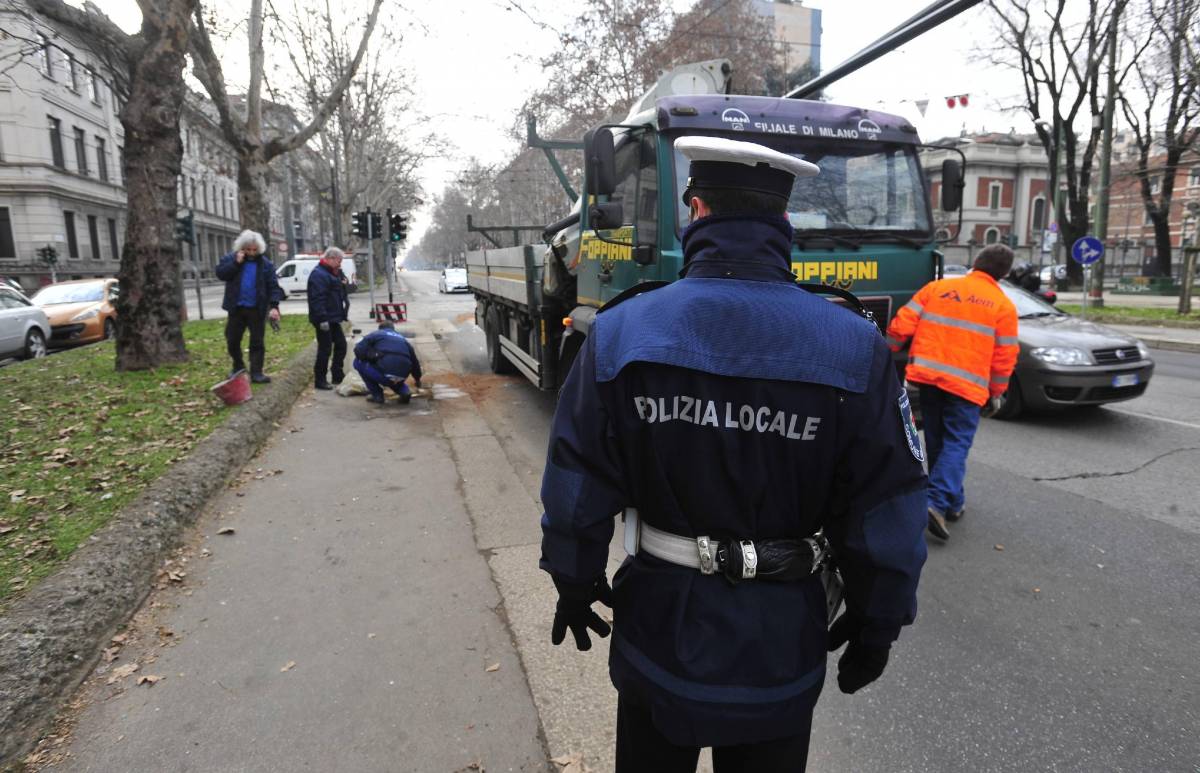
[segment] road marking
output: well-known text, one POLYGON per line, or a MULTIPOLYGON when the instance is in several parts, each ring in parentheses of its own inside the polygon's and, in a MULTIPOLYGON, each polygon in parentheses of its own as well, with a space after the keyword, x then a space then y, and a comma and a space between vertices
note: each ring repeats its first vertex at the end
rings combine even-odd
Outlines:
POLYGON ((1182 421, 1159 416, 1130 410, 1129 409, 1107 406, 1106 409, 1115 412, 1172 424, 1200 430, 1200 424, 1182 421))

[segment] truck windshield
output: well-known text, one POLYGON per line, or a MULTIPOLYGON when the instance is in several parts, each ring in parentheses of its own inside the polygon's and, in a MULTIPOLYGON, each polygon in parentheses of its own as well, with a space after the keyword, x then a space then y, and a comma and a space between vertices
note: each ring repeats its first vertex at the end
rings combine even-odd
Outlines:
MULTIPOLYGON (((788 205, 788 217, 797 231, 864 232, 897 232, 927 235, 930 231, 929 215, 916 154, 911 145, 851 143, 816 139, 789 139, 756 135, 751 140, 818 165, 822 171, 817 177, 796 180, 788 205)), ((680 225, 687 225, 688 211, 681 199, 688 175, 688 160, 675 150, 675 172, 680 225)))

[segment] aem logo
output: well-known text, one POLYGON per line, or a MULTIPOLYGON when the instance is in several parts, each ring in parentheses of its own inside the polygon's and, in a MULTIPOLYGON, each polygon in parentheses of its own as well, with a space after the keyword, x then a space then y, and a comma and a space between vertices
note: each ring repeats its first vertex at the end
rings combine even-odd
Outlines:
POLYGON ((721 115, 721 121, 732 124, 732 129, 736 131, 740 131, 744 130, 744 124, 748 124, 750 120, 749 116, 741 110, 736 108, 726 108, 721 115))

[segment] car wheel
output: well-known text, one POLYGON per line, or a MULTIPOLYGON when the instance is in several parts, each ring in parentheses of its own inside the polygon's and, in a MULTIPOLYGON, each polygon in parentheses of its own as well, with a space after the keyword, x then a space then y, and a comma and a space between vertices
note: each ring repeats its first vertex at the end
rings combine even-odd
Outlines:
POLYGON ((116 334, 115 323, 111 317, 105 320, 103 328, 103 336, 104 340, 110 340, 114 339, 116 334))
POLYGON ((40 330, 35 328, 30 330, 27 334, 25 344, 23 359, 32 359, 41 358, 47 356, 48 352, 45 336, 40 330))
POLYGON ((1023 409, 1023 401, 1017 376, 1014 373, 1011 377, 1008 389, 1001 398, 1001 405, 992 418, 1003 420, 1011 420, 1020 415, 1023 409))
POLYGON ((498 312, 493 308, 487 312, 485 320, 485 334, 487 355, 491 371, 497 375, 511 374, 514 370, 512 363, 502 354, 499 342, 499 334, 500 320, 498 312))

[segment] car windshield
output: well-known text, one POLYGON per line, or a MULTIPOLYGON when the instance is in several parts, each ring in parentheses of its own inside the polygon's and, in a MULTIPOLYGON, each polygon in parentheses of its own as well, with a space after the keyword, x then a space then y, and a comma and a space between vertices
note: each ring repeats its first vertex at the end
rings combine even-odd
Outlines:
MULTIPOLYGON (((821 171, 816 177, 795 180, 786 215, 796 229, 805 231, 904 232, 928 234, 931 228, 917 157, 912 146, 886 143, 837 142, 829 140, 755 136, 754 141, 818 165, 821 171)), ((681 223, 686 224, 689 213, 681 198, 688 178, 688 160, 676 149, 675 154, 676 199, 681 223)))
POLYGON ((103 291, 104 285, 101 281, 92 283, 50 285, 42 289, 31 299, 37 304, 42 306, 86 302, 99 302, 103 300, 103 291))
POLYGON ((1027 318, 1051 316, 1065 316, 1065 313, 1030 293, 1003 280, 1000 284, 1002 289, 1015 306, 1019 318, 1027 318))
POLYGON ((447 278, 458 279, 464 279, 466 276, 466 270, 462 268, 445 268, 445 274, 447 278))

